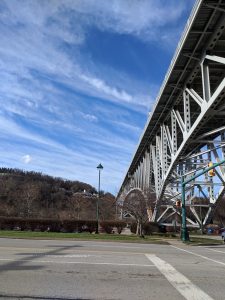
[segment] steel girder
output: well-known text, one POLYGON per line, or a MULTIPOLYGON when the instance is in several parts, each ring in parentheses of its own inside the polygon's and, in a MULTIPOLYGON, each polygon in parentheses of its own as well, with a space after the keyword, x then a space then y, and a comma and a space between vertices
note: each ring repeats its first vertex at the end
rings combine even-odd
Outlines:
MULTIPOLYGON (((205 166, 210 161, 218 161, 224 158, 225 150, 225 59, 225 35, 224 31, 225 25, 225 13, 222 1, 197 1, 186 29, 174 57, 162 87, 155 107, 146 125, 133 159, 118 195, 119 198, 124 198, 129 191, 134 188, 141 189, 146 195, 150 188, 155 191, 157 198, 153 215, 151 219, 158 222, 165 221, 165 215, 169 220, 174 214, 174 204, 180 197, 180 175, 190 176, 205 166), (201 30, 199 39, 193 47, 188 59, 184 61, 182 57, 187 56, 186 50, 188 46, 189 36, 195 32, 193 28, 198 26, 198 17, 206 13, 206 7, 210 7, 204 26, 201 30), (176 68, 185 61, 179 77, 176 76, 176 68), (220 50, 223 44, 223 52, 220 50), (204 39, 207 33, 208 38, 204 39), (165 103, 164 98, 168 98, 165 103)), ((187 186, 187 196, 192 216, 189 221, 194 225, 201 224, 205 225, 212 217, 216 206, 223 197, 225 181, 225 166, 221 166, 216 172, 216 176, 212 179, 207 174, 198 181, 193 181, 191 185, 187 186), (203 221, 193 202, 197 194, 208 200, 208 209, 203 221)))
MULTIPOLYGON (((196 147, 198 151, 206 146, 212 151, 207 152, 208 156, 207 162, 212 161, 212 152, 216 161, 220 160, 218 152, 213 144, 214 140, 221 142, 222 154, 224 153, 222 145, 224 136, 224 132, 219 132, 210 140, 201 140, 201 136, 198 136, 199 129, 213 119, 217 117, 217 113, 223 111, 223 107, 221 108, 224 102, 225 77, 224 77, 212 94, 210 87, 210 78, 208 62, 211 61, 223 64, 225 70, 225 58, 223 62, 222 57, 216 57, 212 55, 204 55, 200 63, 201 69, 201 77, 203 92, 203 97, 198 94, 191 86, 189 87, 185 86, 183 90, 183 117, 178 109, 171 108, 171 121, 161 125, 161 135, 156 135, 156 145, 151 145, 151 150, 156 158, 157 166, 156 163, 154 173, 157 177, 156 190, 158 200, 154 214, 154 218, 156 218, 157 212, 157 208, 160 204, 160 202, 165 195, 165 191, 171 190, 171 184, 173 187, 173 176, 182 173, 179 169, 180 169, 185 173, 187 173, 191 167, 195 173, 201 164, 202 156, 201 153, 193 159, 188 159, 188 156, 182 159, 182 153, 187 145, 188 144, 200 144, 196 147), (190 101, 195 101, 201 109, 195 121, 191 124, 191 116, 197 112, 190 109, 190 101), (170 128, 172 129, 179 127, 182 135, 179 147, 177 149, 178 137, 177 133, 172 139, 170 132, 170 128), (171 158, 170 163, 167 163, 167 157, 171 158), (173 146, 175 138, 175 148, 173 146), (157 157, 157 151, 159 155, 157 157)), ((213 181, 210 177, 209 197, 211 202, 215 202, 217 200, 213 194, 213 181)), ((224 179, 224 173, 221 172, 221 174, 217 172, 217 176, 223 185, 224 179)))

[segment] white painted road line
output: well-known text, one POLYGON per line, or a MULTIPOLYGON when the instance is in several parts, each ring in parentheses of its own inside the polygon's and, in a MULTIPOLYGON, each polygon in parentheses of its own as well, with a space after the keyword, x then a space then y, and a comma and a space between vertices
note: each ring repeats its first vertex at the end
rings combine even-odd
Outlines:
POLYGON ((174 287, 185 299, 190 300, 213 300, 213 298, 212 298, 198 287, 192 283, 189 279, 179 272, 171 265, 159 258, 155 255, 151 254, 145 254, 146 256, 158 269, 174 287))
MULTIPOLYGON (((0 246, 0 253, 3 249, 4 251, 6 250, 15 252, 15 251, 17 252, 21 250, 32 251, 30 252, 38 251, 42 251, 42 252, 30 253, 30 255, 40 255, 44 254, 46 255, 53 250, 49 249, 41 248, 31 248, 11 247, 5 247, 0 246), (44 250, 46 252, 43 252, 44 250)), ((114 254, 123 254, 127 256, 128 253, 134 255, 144 255, 144 252, 136 252, 118 251, 100 250, 86 250, 82 250, 88 253, 95 253, 114 254)), ((80 252, 81 250, 78 249, 74 250, 75 249, 67 251, 66 249, 67 253, 71 253, 80 252)), ((62 255, 60 254, 59 254, 57 255, 62 255)), ((54 251, 54 248, 53 249, 54 251)))
POLYGON ((97 255, 81 254, 76 254, 66 255, 62 255, 58 254, 60 255, 47 254, 43 254, 39 253, 40 254, 31 254, 31 256, 41 257, 45 257, 60 258, 84 258, 93 257, 97 255))
MULTIPOLYGON (((218 250, 210 248, 203 247, 205 248, 205 249, 216 252, 225 254, 225 251, 218 250)), ((199 247, 201 247, 200 245, 199 247)))
POLYGON ((127 266, 146 267, 154 267, 154 265, 152 264, 133 264, 119 263, 97 262, 95 263, 91 262, 73 261, 67 261, 49 260, 39 260, 21 259, 19 260, 7 258, 0 258, 0 261, 11 261, 20 263, 21 262, 41 263, 45 263, 64 264, 76 264, 95 265, 103 265, 122 266, 127 266))
POLYGON ((173 246, 172 245, 170 246, 181 251, 186 252, 193 255, 200 257, 206 260, 212 261, 213 262, 224 266, 225 264, 225 263, 217 260, 212 259, 208 257, 195 253, 191 251, 186 250, 175 246, 173 246))
MULTIPOLYGON (((133 246, 125 246, 121 245, 123 246, 118 245, 120 246, 108 245, 100 245, 101 248, 111 248, 109 249, 113 248, 132 249, 140 249, 140 246, 135 246, 137 247, 133 246)), ((87 245, 90 247, 99 247, 99 246, 98 244, 95 244, 91 245, 87 245)))

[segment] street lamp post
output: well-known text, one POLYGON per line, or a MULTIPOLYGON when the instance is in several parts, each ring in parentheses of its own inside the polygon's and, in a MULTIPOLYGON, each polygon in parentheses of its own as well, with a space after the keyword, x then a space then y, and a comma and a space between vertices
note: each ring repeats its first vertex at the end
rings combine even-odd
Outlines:
POLYGON ((184 176, 181 176, 181 185, 182 193, 181 191, 182 201, 182 222, 181 233, 181 237, 182 241, 187 241, 189 240, 189 236, 186 223, 186 210, 185 191, 184 176))
POLYGON ((99 206, 100 190, 100 178, 101 170, 103 170, 103 165, 102 167, 101 162, 97 167, 97 168, 99 172, 98 190, 98 194, 96 206, 96 223, 97 221, 96 228, 96 234, 100 233, 99 232, 99 206))

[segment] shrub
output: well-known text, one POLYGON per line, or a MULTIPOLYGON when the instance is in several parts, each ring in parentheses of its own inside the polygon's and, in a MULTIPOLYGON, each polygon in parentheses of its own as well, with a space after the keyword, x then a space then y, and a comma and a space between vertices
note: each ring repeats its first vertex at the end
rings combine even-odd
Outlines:
POLYGON ((96 231, 97 226, 97 222, 95 221, 89 220, 91 221, 87 220, 89 221, 85 221, 86 231, 89 231, 87 232, 92 233, 96 231))
POLYGON ((127 225, 127 223, 123 221, 115 221, 114 223, 114 227, 116 227, 118 235, 119 233, 120 235, 123 230, 127 225))
POLYGON ((159 230, 159 225, 157 223, 151 222, 147 222, 149 223, 144 224, 143 229, 144 235, 151 235, 153 233, 157 233, 161 230, 159 230))
MULTIPOLYGON (((50 232, 60 232, 61 230, 62 224, 61 226, 61 221, 59 220, 53 220, 55 219, 51 220, 51 222, 49 222, 49 224, 48 228, 50 232)), ((46 226, 45 224, 45 227, 43 223, 43 225, 45 228, 46 226)))
MULTIPOLYGON (((60 232, 71 232, 69 233, 78 232, 87 232, 92 233, 96 231, 97 225, 96 220, 81 220, 65 219, 67 220, 52 219, 18 218, 17 217, 13 218, 1 217, 0 215, 0 229, 5 230, 9 230, 18 229, 22 231, 27 230, 38 231, 45 232, 43 231, 60 232)), ((105 233, 111 234, 114 228, 116 228, 117 232, 120 234, 127 223, 121 221, 112 220, 114 221, 103 221, 99 223, 105 233)))
POLYGON ((0 220, 0 229, 3 230, 4 228, 4 222, 5 218, 3 217, 1 217, 0 220))
POLYGON ((63 220, 62 222, 62 226, 65 231, 70 233, 77 232, 82 232, 82 228, 83 222, 79 220, 63 220))
POLYGON ((111 234, 113 230, 113 225, 114 225, 112 221, 101 221, 100 224, 101 228, 102 226, 103 231, 109 234, 111 234))
POLYGON ((130 227, 130 231, 135 234, 136 234, 137 228, 137 223, 133 222, 134 223, 131 223, 130 227))
POLYGON ((126 226, 126 222, 122 221, 112 220, 108 220, 110 221, 101 221, 100 224, 101 228, 102 226, 103 231, 109 234, 111 234, 112 233, 114 228, 116 228, 118 234, 120 234, 122 231, 126 226))

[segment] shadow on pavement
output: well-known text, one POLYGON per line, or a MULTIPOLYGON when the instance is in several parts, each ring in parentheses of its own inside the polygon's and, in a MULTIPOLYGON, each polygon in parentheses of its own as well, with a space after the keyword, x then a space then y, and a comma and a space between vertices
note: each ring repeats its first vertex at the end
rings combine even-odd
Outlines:
POLYGON ((189 244, 192 246, 196 246, 205 247, 203 246, 208 247, 212 247, 219 248, 217 247, 222 245, 220 244, 206 243, 196 243, 194 244, 189 244))
MULTIPOLYGON (((67 249, 81 247, 85 247, 81 245, 68 245, 63 247, 67 247, 67 249)), ((45 246, 47 247, 52 248, 62 248, 62 245, 53 245, 49 246, 45 246)))
MULTIPOLYGON (((19 253, 15 255, 28 255, 17 260, 13 260, 7 263, 1 265, 0 273, 9 271, 32 270, 36 270, 45 268, 46 267, 42 265, 37 265, 29 266, 25 265, 30 261, 34 262, 34 260, 39 259, 46 256, 53 255, 62 255, 64 254, 60 252, 66 251, 65 250, 78 247, 83 247, 81 246, 73 245, 75 246, 54 246, 59 248, 57 248, 50 251, 41 252, 37 253, 19 253)), ((58 299, 56 298, 51 298, 54 299, 58 299)), ((1 294, 0 297, 2 297, 1 294)), ((38 264, 38 260, 37 263, 38 264)))
POLYGON ((214 245, 210 244, 212 245, 208 244, 199 245, 202 247, 204 246, 208 248, 216 248, 225 249, 225 245, 223 243, 222 245, 218 244, 217 245, 213 244, 214 245))
POLYGON ((93 300, 95 299, 79 298, 70 298, 54 297, 37 296, 32 296, 16 295, 0 295, 0 300, 1 298, 4 299, 10 299, 8 300, 12 299, 23 300, 23 299, 30 300, 36 299, 41 300, 93 300))

